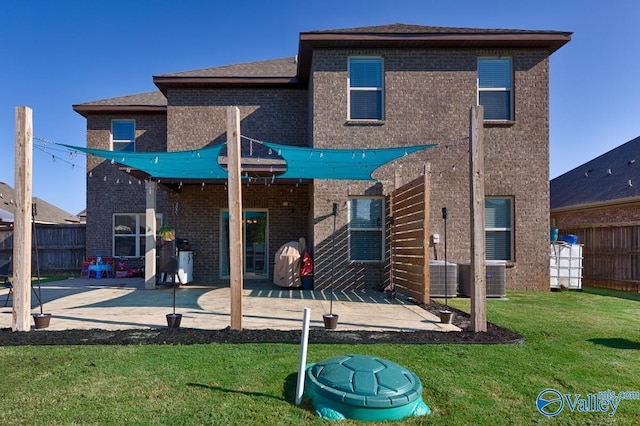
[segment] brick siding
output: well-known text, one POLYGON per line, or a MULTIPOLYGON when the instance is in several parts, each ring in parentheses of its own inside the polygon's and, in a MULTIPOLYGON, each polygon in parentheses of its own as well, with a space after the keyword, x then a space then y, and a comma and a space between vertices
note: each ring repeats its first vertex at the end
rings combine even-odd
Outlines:
MULTIPOLYGON (((443 206, 448 206, 448 255, 450 261, 461 262, 470 259, 468 141, 470 108, 476 104, 477 56, 513 56, 515 121, 511 124, 485 125, 486 196, 514 196, 514 262, 507 272, 508 287, 523 289, 549 289, 548 246, 549 213, 548 148, 548 52, 539 50, 326 50, 314 51, 309 91, 294 89, 215 89, 209 88, 169 89, 167 115, 136 116, 140 148, 180 150, 226 142, 226 107, 233 104, 240 107, 242 134, 257 139, 295 145, 335 148, 399 146, 435 142, 440 146, 397 160, 374 173, 379 182, 316 180, 311 185, 243 185, 244 208, 269 209, 269 261, 271 277, 274 252, 284 243, 305 236, 313 249, 316 288, 327 288, 333 275, 337 288, 377 288, 388 280, 388 263, 349 263, 348 258, 348 217, 347 202, 350 195, 388 195, 394 188, 397 174, 405 183, 423 172, 428 161, 431 172, 431 218, 429 233, 444 234, 440 211, 443 206), (347 59, 349 55, 381 55, 385 60, 385 120, 379 125, 357 125, 347 122, 347 59), (333 219, 331 213, 333 201, 339 204, 335 253, 332 248, 333 219)), ((213 283, 219 278, 219 241, 220 209, 226 207, 227 194, 223 185, 208 184, 204 187, 185 185, 179 194, 159 192, 158 205, 162 212, 177 199, 180 203, 179 235, 189 239, 196 252, 194 274, 200 282, 213 283)), ((94 172, 87 185, 88 253, 110 252, 112 214, 116 211, 144 212, 144 185, 128 185, 128 174, 116 170, 107 162, 89 158, 88 169, 94 172), (120 175, 121 185, 113 185, 120 175)), ((88 146, 102 148, 108 144, 111 116, 89 116, 88 121, 88 146)))

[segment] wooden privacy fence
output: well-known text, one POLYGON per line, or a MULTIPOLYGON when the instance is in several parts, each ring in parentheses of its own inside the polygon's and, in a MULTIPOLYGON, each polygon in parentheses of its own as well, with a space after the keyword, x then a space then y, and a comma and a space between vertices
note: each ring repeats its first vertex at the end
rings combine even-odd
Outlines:
POLYGON ((640 224, 631 224, 627 225, 603 225, 586 227, 562 229, 561 234, 576 234, 579 238, 579 243, 584 245, 583 250, 583 277, 582 281, 584 285, 634 292, 640 292, 640 224))
POLYGON ((391 228, 391 281, 394 287, 399 291, 421 303, 430 303, 428 240, 429 230, 429 183, 427 173, 417 179, 393 191, 391 198, 391 214, 393 218, 393 224, 391 228))
MULTIPOLYGON (((35 251, 37 238, 38 259, 41 275, 57 275, 73 273, 79 273, 82 262, 85 256, 86 246, 86 224, 58 224, 54 225, 36 224, 32 243, 33 247, 32 264, 32 275, 36 275, 35 251)), ((0 253, 13 256, 13 229, 0 229, 0 253)))

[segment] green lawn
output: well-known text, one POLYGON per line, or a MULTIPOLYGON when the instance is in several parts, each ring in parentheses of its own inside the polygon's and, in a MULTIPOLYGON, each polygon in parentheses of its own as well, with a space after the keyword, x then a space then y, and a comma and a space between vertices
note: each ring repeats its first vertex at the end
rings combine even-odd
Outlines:
MULTIPOLYGON (((522 334, 527 341, 521 345, 309 345, 308 362, 316 362, 339 354, 356 353, 379 356, 403 365, 416 373, 423 381, 423 397, 434 413, 427 417, 407 420, 403 424, 464 425, 469 424, 638 424, 640 417, 640 400, 627 400, 620 403, 614 416, 598 412, 571 412, 567 405, 555 418, 546 418, 536 410, 536 398, 543 389, 552 388, 564 394, 592 394, 606 390, 640 392, 640 295, 587 288, 584 292, 509 292, 507 300, 491 300, 487 302, 489 320, 522 334)), ((88 425, 93 424, 195 424, 258 425, 328 424, 314 416, 307 405, 298 408, 293 404, 299 348, 295 345, 273 344, 208 344, 187 346, 108 346, 0 347, 0 374, 3 392, 0 413, 0 424, 88 425)), ((469 311, 469 299, 453 299, 450 306, 469 311)), ((346 421, 337 424, 355 424, 359 422, 346 421)))

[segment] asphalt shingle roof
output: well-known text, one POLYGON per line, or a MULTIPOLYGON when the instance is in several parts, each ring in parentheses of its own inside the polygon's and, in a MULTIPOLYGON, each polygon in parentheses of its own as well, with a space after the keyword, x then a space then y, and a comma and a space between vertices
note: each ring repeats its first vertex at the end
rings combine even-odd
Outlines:
MULTIPOLYGON (((55 206, 37 197, 33 197, 32 202, 37 204, 37 208, 36 223, 43 223, 60 224, 63 223, 79 223, 80 221, 78 217, 55 206)), ((0 182, 0 209, 8 212, 15 216, 15 206, 14 201, 16 198, 16 194, 14 188, 3 182, 0 182)))
POLYGON ((550 203, 551 209, 620 200, 635 197, 640 197, 640 136, 562 175, 551 180, 550 185, 550 192, 551 198, 550 203))
POLYGON ((292 78, 296 76, 297 69, 297 65, 295 57, 289 57, 277 59, 221 66, 182 72, 158 75, 157 77, 232 77, 236 78, 251 77, 288 77, 292 78))
POLYGON ((88 102, 80 104, 78 105, 89 106, 134 106, 166 106, 167 102, 166 97, 159 91, 155 91, 153 92, 149 92, 125 96, 111 98, 88 102))
POLYGON ((300 34, 300 42, 298 56, 213 67, 195 70, 154 75, 154 82, 162 91, 111 98, 74 105, 74 109, 81 114, 118 110, 126 111, 143 110, 156 113, 167 106, 165 94, 169 85, 193 84, 197 85, 262 84, 296 85, 303 86, 308 82, 311 59, 310 51, 315 47, 337 47, 341 48, 383 46, 395 46, 397 42, 405 46, 440 46, 441 38, 447 39, 447 45, 482 46, 513 46, 547 48, 552 52, 570 40, 570 33, 555 31, 521 30, 513 29, 486 29, 426 26, 397 23, 396 24, 304 32, 300 34))
POLYGON ((514 29, 492 29, 476 28, 454 27, 427 26, 398 23, 385 25, 357 27, 356 28, 336 29, 309 31, 310 34, 317 33, 328 33, 345 34, 349 33, 354 34, 360 33, 365 34, 369 33, 386 34, 392 34, 396 33, 405 34, 498 34, 513 33, 524 34, 547 33, 556 33, 557 31, 543 30, 545 31, 514 29))

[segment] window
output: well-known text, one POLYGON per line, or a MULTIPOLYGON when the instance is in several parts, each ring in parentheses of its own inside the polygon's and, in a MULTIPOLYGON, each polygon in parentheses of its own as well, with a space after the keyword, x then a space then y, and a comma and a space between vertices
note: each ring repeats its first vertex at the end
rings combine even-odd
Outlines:
POLYGON ((126 151, 135 152, 135 120, 112 120, 112 151, 126 151))
POLYGON ((511 198, 507 197, 489 197, 485 199, 485 204, 486 260, 512 260, 512 240, 513 204, 511 198))
MULTIPOLYGON (((114 214, 113 219, 113 257, 141 257, 145 255, 146 249, 145 242, 146 214, 130 213, 128 214, 114 214)), ((162 221, 162 215, 156 215, 156 229, 158 229, 162 221)))
POLYGON ((383 260, 384 252, 384 237, 383 226, 384 204, 383 198, 370 198, 358 197, 349 199, 349 256, 351 261, 374 262, 379 262, 383 260))
POLYGON ((349 68, 348 72, 349 78, 349 120, 383 120, 383 67, 382 58, 373 58, 353 57, 349 59, 349 68))
POLYGON ((484 106, 484 120, 501 120, 505 121, 512 120, 512 73, 511 58, 478 58, 478 104, 484 106))

